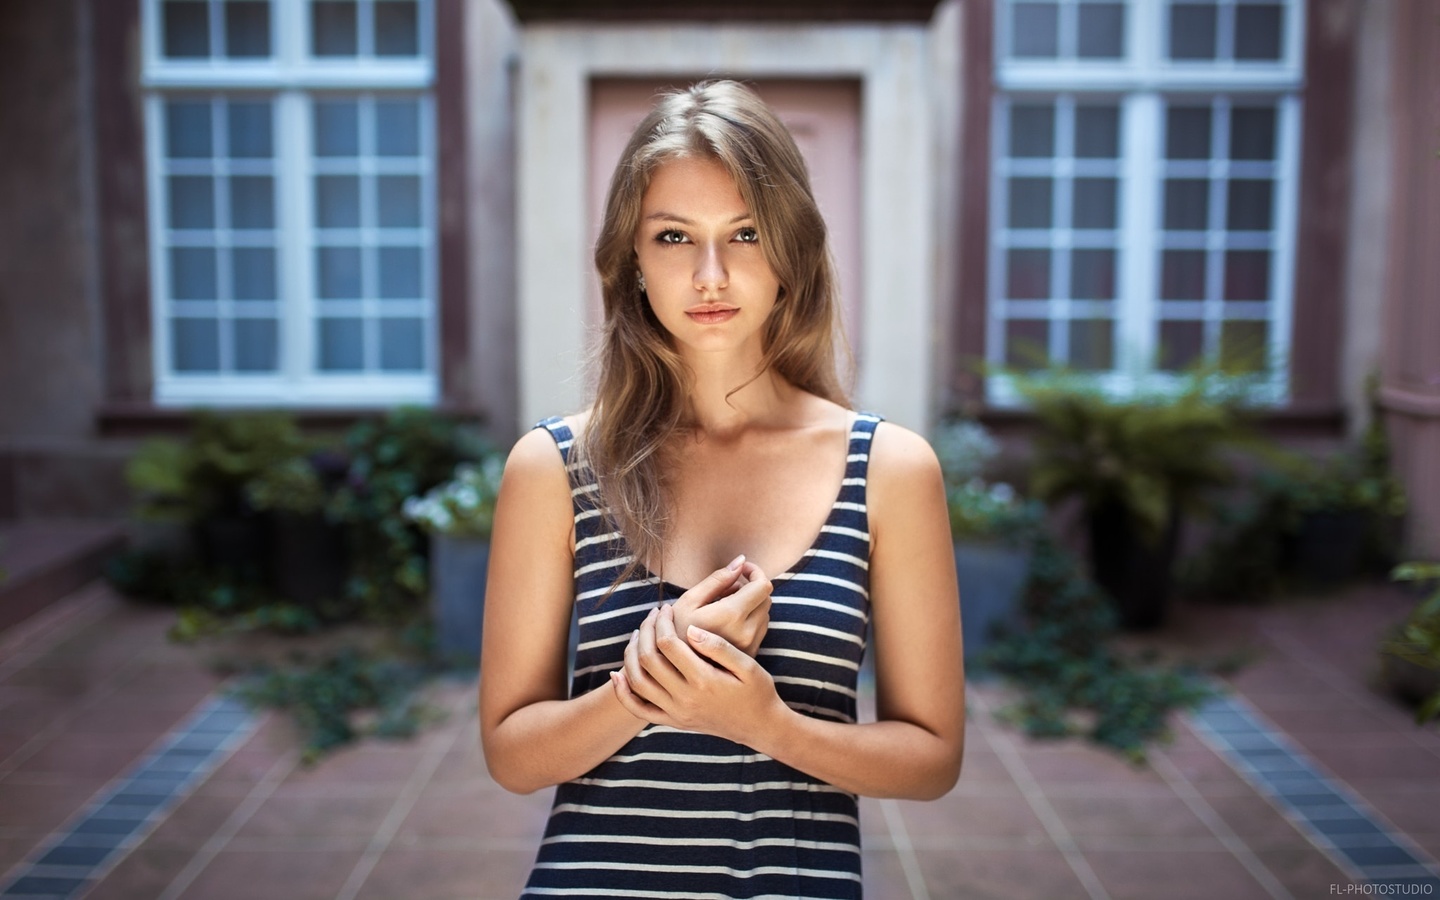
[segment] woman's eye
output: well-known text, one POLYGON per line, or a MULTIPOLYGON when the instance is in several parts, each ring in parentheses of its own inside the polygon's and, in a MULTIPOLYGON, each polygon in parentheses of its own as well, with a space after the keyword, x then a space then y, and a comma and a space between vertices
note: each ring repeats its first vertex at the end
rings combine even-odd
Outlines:
POLYGON ((749 243, 758 242, 758 233, 754 227, 747 227, 742 229, 737 233, 736 237, 740 242, 749 243))
POLYGON ((686 242, 686 237, 683 233, 673 230, 666 230, 659 233, 655 238, 657 242, 664 244, 677 244, 686 242))

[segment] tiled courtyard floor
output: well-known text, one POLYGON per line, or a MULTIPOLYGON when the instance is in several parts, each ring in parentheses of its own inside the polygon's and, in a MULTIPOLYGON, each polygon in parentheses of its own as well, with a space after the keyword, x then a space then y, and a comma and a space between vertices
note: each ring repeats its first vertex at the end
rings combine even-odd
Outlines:
MULTIPOLYGON (((1153 753, 1149 767, 1136 768, 1110 753, 1074 742, 1031 742, 994 718, 1005 692, 994 684, 976 684, 970 692, 970 725, 963 778, 949 796, 932 803, 865 800, 862 804, 867 898, 1317 898, 1341 895, 1355 882, 1270 801, 1213 750, 1192 718, 1177 721, 1174 741, 1153 753)), ((409 900, 516 897, 547 814, 548 792, 522 797, 508 794, 488 779, 478 749, 473 678, 440 683, 434 695, 449 717, 411 742, 363 742, 305 768, 289 725, 281 717, 259 716, 258 725, 145 836, 99 868, 88 898, 313 898, 409 900)), ((145 759, 158 740, 187 719, 221 686, 202 649, 167 643, 172 611, 128 603, 96 584, 0 635, 0 891, 117 777, 145 759)), ((1372 691, 1367 683, 1380 631, 1401 616, 1411 599, 1384 585, 1257 609, 1182 608, 1170 630, 1146 641, 1171 653, 1210 655, 1237 651, 1253 660, 1232 679, 1239 698, 1312 760, 1316 769, 1362 797, 1379 821, 1432 860, 1440 855, 1440 731, 1416 729, 1408 713, 1372 691)))

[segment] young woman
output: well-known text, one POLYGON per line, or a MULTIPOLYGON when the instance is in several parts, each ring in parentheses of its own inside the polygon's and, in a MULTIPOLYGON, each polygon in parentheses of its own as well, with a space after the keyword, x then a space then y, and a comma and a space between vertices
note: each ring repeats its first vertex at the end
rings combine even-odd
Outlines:
POLYGON ((613 177, 595 258, 603 286, 605 320, 595 402, 582 414, 548 420, 517 442, 504 474, 492 545, 480 687, 482 739, 489 772, 505 788, 522 793, 560 785, 525 896, 658 897, 858 897, 861 892, 857 795, 928 799, 946 794, 958 777, 963 744, 964 700, 957 590, 941 474, 931 448, 913 432, 848 409, 835 372, 835 287, 823 226, 794 140, 756 94, 734 82, 716 81, 666 95, 636 130, 613 177), (856 676, 867 645, 874 650, 877 722, 856 721, 856 676), (581 632, 567 690, 567 634, 573 607, 581 632))

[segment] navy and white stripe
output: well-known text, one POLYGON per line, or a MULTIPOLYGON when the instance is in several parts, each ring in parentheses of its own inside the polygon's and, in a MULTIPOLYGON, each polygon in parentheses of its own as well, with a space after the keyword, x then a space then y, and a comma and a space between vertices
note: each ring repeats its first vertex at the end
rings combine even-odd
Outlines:
MULTIPOLYGON (((582 778, 560 785, 525 897, 785 897, 848 898, 861 896, 858 798, 744 746, 712 736, 650 725, 617 753, 582 778)), ((868 566, 870 545, 866 493, 869 446, 880 417, 861 413, 852 424, 844 479, 822 530, 799 561, 773 578, 770 625, 756 658, 774 678, 781 700, 804 714, 839 722, 856 722, 856 681, 867 642, 870 612, 868 566)), ((676 600, 684 591, 641 568, 611 588, 632 557, 598 502, 593 475, 571 464, 572 433, 559 417, 540 422, 553 436, 574 480, 576 606, 580 631, 571 696, 608 685, 610 671, 620 668, 628 636, 658 603, 676 600)))

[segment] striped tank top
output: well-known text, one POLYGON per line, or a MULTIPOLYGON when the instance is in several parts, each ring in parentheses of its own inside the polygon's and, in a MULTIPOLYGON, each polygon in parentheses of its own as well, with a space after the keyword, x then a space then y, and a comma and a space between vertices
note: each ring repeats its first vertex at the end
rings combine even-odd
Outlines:
MULTIPOLYGON (((650 724, 620 750, 583 777, 558 785, 548 824, 523 897, 672 898, 858 898, 862 894, 857 797, 735 742, 704 734, 650 724)), ((785 704, 805 715, 855 723, 857 676, 867 643, 869 534, 865 492, 869 448, 879 417, 861 413, 852 420, 844 479, 820 534, 798 562, 773 577, 769 627, 757 654, 785 704)), ((621 668, 628 638, 654 606, 678 599, 684 591, 643 569, 605 596, 628 556, 598 502, 593 475, 574 471, 570 461, 573 434, 560 418, 540 422, 552 435, 572 472, 575 524, 575 594, 579 631, 571 692, 574 697, 609 684, 608 672, 621 668)))

